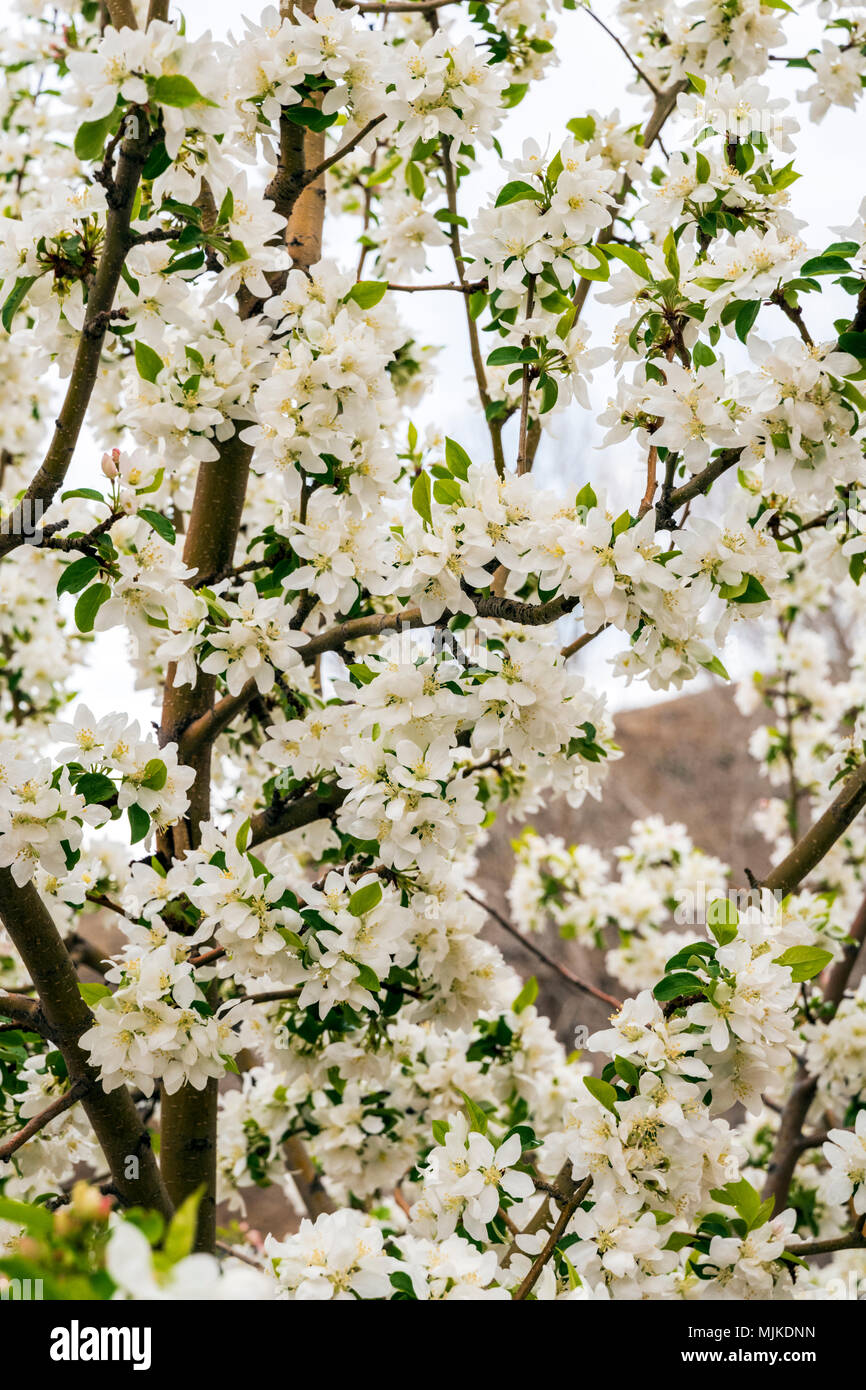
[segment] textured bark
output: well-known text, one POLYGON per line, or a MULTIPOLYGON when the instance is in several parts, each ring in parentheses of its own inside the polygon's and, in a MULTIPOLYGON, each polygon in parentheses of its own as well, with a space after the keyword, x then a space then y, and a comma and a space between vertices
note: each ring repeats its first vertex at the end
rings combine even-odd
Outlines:
POLYGON ((91 1027, 94 1017, 80 993, 75 970, 65 946, 48 911, 33 885, 17 887, 9 869, 0 869, 0 916, 36 987, 46 1031, 64 1057, 71 1083, 81 1082, 82 1102, 105 1156, 115 1190, 125 1204, 143 1206, 170 1215, 171 1206, 150 1145, 149 1136, 125 1087, 106 1093, 78 1040, 91 1027), (131 1158, 137 1159, 137 1165, 129 1164, 131 1158))
MULTIPOLYGON (((186 1085, 172 1096, 162 1096, 161 1168, 169 1195, 176 1205, 195 1191, 203 1190, 195 1249, 212 1251, 215 1247, 216 1179, 217 1081, 210 1081, 202 1092, 186 1085)), ((218 461, 200 464, 184 553, 185 563, 204 576, 231 567, 242 515, 252 451, 235 436, 222 447, 218 461)), ((324 137, 282 121, 280 166, 269 190, 279 211, 288 217, 286 240, 295 265, 306 270, 320 258, 325 194, 323 177, 298 192, 297 174, 318 167, 324 155, 324 137)), ((209 717, 214 705, 215 679, 200 674, 195 687, 173 688, 173 671, 169 671, 164 695, 161 742, 179 739, 187 725, 209 717)), ((196 771, 189 811, 183 826, 175 827, 168 847, 175 857, 198 843, 199 826, 210 817, 212 739, 206 738, 191 752, 189 765, 196 771)), ((313 0, 304 0, 297 8, 312 13, 313 0)), ((254 301, 242 304, 242 313, 254 313, 254 301)))
POLYGON ((140 135, 122 142, 110 195, 103 249, 88 296, 86 315, 64 400, 56 420, 54 433, 43 462, 28 487, 24 500, 8 519, 0 538, 0 557, 24 543, 34 502, 48 506, 65 479, 85 418, 99 370, 102 349, 123 265, 130 246, 130 217, 149 145, 149 133, 145 128, 140 135))
POLYGON ((862 763, 846 780, 833 802, 809 830, 794 846, 790 853, 770 874, 763 885, 784 895, 794 891, 821 861, 833 845, 845 832, 866 804, 866 763, 862 763))
MULTIPOLYGON (((172 1095, 162 1095, 160 1165, 168 1193, 175 1206, 197 1190, 203 1193, 198 1216, 196 1249, 213 1251, 216 1238, 216 1134, 218 1082, 211 1078, 202 1091, 186 1085, 172 1095)), ((231 564, 243 509, 252 450, 235 435, 222 447, 218 460, 200 465, 184 551, 185 564, 203 574, 231 564)), ((206 741, 190 756, 189 763, 197 775, 190 791, 190 807, 185 820, 172 828, 163 846, 176 858, 198 844, 201 824, 210 818, 212 742, 206 741)), ((213 706, 216 677, 199 674, 196 686, 173 686, 174 671, 170 668, 165 690, 160 738, 162 743, 177 740, 186 724, 207 714, 213 706)))
MULTIPOLYGON (((776 1212, 781 1211, 785 1204, 796 1165, 804 1150, 802 1139, 803 1126, 817 1089, 818 1079, 809 1075, 804 1064, 800 1062, 786 1102, 783 1108, 773 1153, 768 1169, 768 1177, 763 1193, 763 1198, 774 1197, 776 1212)), ((851 940, 842 957, 830 971, 824 992, 824 1001, 837 1007, 841 1001, 866 936, 866 900, 865 898, 850 929, 851 940)))

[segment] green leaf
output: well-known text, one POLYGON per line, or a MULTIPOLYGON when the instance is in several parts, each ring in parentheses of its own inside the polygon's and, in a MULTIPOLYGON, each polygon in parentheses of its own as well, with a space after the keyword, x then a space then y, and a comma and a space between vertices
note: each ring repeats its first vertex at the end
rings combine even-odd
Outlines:
POLYGON ((327 129, 335 123, 338 115, 325 116, 317 107, 310 107, 298 105, 282 107, 281 116, 292 123, 319 133, 327 129))
POLYGON ((663 252, 666 266, 673 280, 678 283, 680 276, 680 265, 677 250, 677 241, 672 227, 666 234, 663 244, 663 252))
POLYGON ((167 768, 165 762, 160 758, 152 758, 146 764, 140 785, 151 790, 160 790, 164 787, 167 780, 167 768))
POLYGON ((446 437, 445 442, 445 461, 452 474, 464 481, 468 478, 468 471, 471 464, 471 460, 465 450, 453 439, 446 437))
POLYGON ((90 556, 85 556, 66 566, 58 581, 56 591, 58 596, 66 592, 75 593, 86 587, 99 572, 99 565, 97 560, 90 556))
POLYGON ((540 201, 543 195, 540 189, 524 181, 516 180, 508 183, 502 188, 497 197, 494 206, 498 208, 516 202, 526 200, 540 201))
POLYGON ((447 1122, 439 1119, 433 1121, 431 1126, 434 1139, 437 1145, 441 1146, 444 1145, 449 1130, 449 1126, 447 1122))
POLYGON ((94 622, 100 607, 111 597, 111 586, 105 583, 98 583, 90 586, 81 596, 75 606, 74 615, 76 624, 80 632, 89 632, 93 630, 94 622))
POLYGON ((485 1134, 488 1128, 488 1117, 484 1110, 464 1092, 458 1088, 458 1092, 462 1097, 467 1110, 470 1128, 474 1131, 485 1134))
POLYGON ((102 503, 103 505, 107 505, 106 500, 102 493, 94 489, 88 488, 79 488, 70 490, 61 493, 61 501, 66 501, 75 498, 82 498, 102 503))
POLYGON ((412 504, 414 509, 428 525, 432 526, 431 493, 431 482, 429 473, 421 471, 413 484, 411 496, 412 504))
POLYGON ((143 508, 138 511, 138 516, 146 521, 163 540, 170 544, 174 544, 176 540, 176 534, 172 524, 163 514, 151 509, 143 508))
POLYGON ((78 159, 85 161, 92 161, 98 159, 102 154, 106 139, 114 123, 116 114, 114 108, 108 115, 98 120, 84 122, 78 129, 74 138, 74 152, 78 159))
POLYGON ((770 1197, 766 1202, 762 1202, 760 1195, 744 1177, 736 1181, 729 1182, 722 1188, 710 1190, 711 1199, 721 1204, 733 1207, 749 1229, 763 1224, 773 1211, 774 1199, 770 1197))
POLYGON ((696 967, 704 956, 710 959, 715 955, 716 947, 708 941, 700 941, 687 944, 678 951, 666 962, 665 970, 669 972, 696 967))
POLYGON ((196 1232, 198 1210, 205 1191, 204 1184, 199 1189, 189 1195, 175 1212, 168 1227, 163 1247, 163 1252, 168 1262, 173 1264, 186 1257, 192 1251, 196 1232))
POLYGON ((769 596, 755 576, 744 576, 739 584, 719 585, 719 594, 724 600, 741 604, 748 604, 768 601, 769 596))
POLYGON ((363 988, 373 994, 377 993, 380 988, 380 980, 374 971, 367 965, 356 962, 354 962, 357 970, 356 982, 363 988))
POLYGON ((514 1013, 519 1014, 534 1003, 538 995, 539 989, 538 983, 536 977, 532 976, 527 979, 517 997, 514 1001, 512 1007, 514 1013))
POLYGON ((610 277, 610 268, 607 258, 601 250, 593 244, 589 244, 585 248, 595 259, 598 263, 596 268, 575 267, 579 276, 583 278, 595 281, 607 281, 610 277))
POLYGON ((582 1079, 584 1085, 591 1095, 618 1118, 618 1114, 616 1110, 617 1094, 613 1086, 599 1078, 592 1076, 586 1076, 582 1079))
POLYGON ((742 302, 739 306, 734 319, 735 333, 741 342, 745 343, 749 333, 754 325, 761 307, 761 300, 742 302))
POLYGON ((621 261, 634 272, 648 281, 652 281, 652 276, 646 259, 641 252, 634 248, 614 243, 600 244, 599 249, 607 255, 621 261))
POLYGON ((658 982, 653 990, 654 997, 660 1002, 668 1001, 681 997, 704 992, 705 988, 704 982, 697 976, 689 972, 683 971, 666 975, 662 980, 658 982))
POLYGON ((474 321, 478 319, 488 303, 488 296, 485 291, 480 290, 474 292, 468 296, 468 306, 470 318, 474 321))
POLYGON ((487 365, 494 366, 518 364, 521 361, 522 351, 518 346, 504 346, 495 349, 490 353, 487 359, 487 365))
POLYGON ((150 816, 145 810, 136 804, 132 804, 127 809, 131 832, 131 844, 138 843, 146 837, 150 828, 150 816))
POLYGON ((594 118, 590 116, 576 117, 568 121, 566 128, 580 140, 586 142, 592 139, 596 129, 596 124, 594 118))
POLYGON ((432 490, 433 497, 439 504, 444 506, 459 505, 463 504, 463 499, 459 484, 452 478, 445 479, 437 478, 433 485, 432 490))
POLYGON ((116 793, 115 783, 107 775, 97 772, 87 772, 78 778, 75 788, 88 804, 102 804, 113 799, 116 793))
POLYGON ((159 105, 186 108, 199 104, 210 106, 218 105, 202 95, 190 79, 180 74, 174 74, 158 77, 153 86, 153 95, 159 105))
POLYGON ((697 366, 706 366, 711 365, 717 361, 716 355, 708 345, 700 341, 695 344, 692 354, 693 363, 697 366))
POLYGON ((728 898, 719 898, 709 903, 706 918, 707 924, 720 945, 724 946, 736 937, 739 917, 735 904, 728 898))
POLYGON ((511 109, 520 103, 528 90, 528 83, 510 83, 502 92, 500 99, 502 104, 505 109, 511 109))
POLYGON ((48 1236, 53 1228, 53 1214, 44 1207, 21 1202, 0 1196, 0 1219, 22 1227, 35 1237, 42 1238, 48 1236))
POLYGON ((405 174, 406 184, 411 194, 419 201, 423 199, 425 191, 425 179, 422 171, 416 162, 410 161, 406 164, 405 174))
POLYGON ((100 981, 93 983, 78 983, 78 989, 80 994, 86 1004, 90 1007, 97 1005, 102 1000, 111 996, 112 992, 110 988, 100 981))
POLYGON ((365 885, 354 892, 350 897, 348 907, 351 914, 356 917, 361 917, 374 908, 379 904, 383 896, 381 883, 377 880, 365 885))
POLYGON ((18 277, 11 292, 4 302, 0 318, 6 331, 10 333, 13 320, 24 299, 35 282, 37 277, 18 277))
POLYGON ((363 280, 356 283, 345 298, 354 302, 361 308, 365 310, 373 307, 381 301, 387 290, 387 282, 383 282, 371 280, 363 280))
POLYGON ((541 395, 539 414, 548 413, 555 405, 558 398, 559 388, 555 379, 546 373, 539 375, 538 384, 541 395))
POLYGON ((800 274, 804 276, 816 276, 849 273, 851 268, 847 260, 837 255, 829 255, 825 254, 810 259, 800 268, 800 274))
POLYGON ((846 331, 840 335, 838 342, 838 349, 861 360, 866 359, 866 332, 852 331, 846 331))
POLYGON ((821 948, 805 945, 789 947, 782 955, 774 959, 774 963, 791 968, 791 975, 793 983, 801 983, 809 980, 820 974, 832 960, 832 953, 821 948))
POLYGON ((618 1055, 614 1057, 617 1074, 627 1085, 637 1088, 639 1084, 640 1076, 638 1069, 629 1061, 618 1055))
POLYGON ((228 222, 232 219, 234 211, 234 197, 230 187, 226 192, 221 203, 218 215, 218 224, 222 224, 228 222))
POLYGON ((155 350, 143 342, 136 340, 134 348, 135 364, 140 377, 154 384, 164 366, 163 360, 155 350))
POLYGON ((730 680, 730 676, 722 662, 716 655, 708 662, 703 662, 699 663, 710 672, 717 675, 726 680, 730 680))

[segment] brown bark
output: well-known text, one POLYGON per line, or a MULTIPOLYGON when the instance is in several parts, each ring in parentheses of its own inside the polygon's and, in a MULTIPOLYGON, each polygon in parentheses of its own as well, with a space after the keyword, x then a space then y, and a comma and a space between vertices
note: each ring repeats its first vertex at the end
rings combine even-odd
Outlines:
MULTIPOLYGON (((768 1169, 768 1176, 763 1193, 764 1199, 773 1196, 777 1212, 782 1209, 786 1201, 796 1165, 805 1148, 802 1142, 802 1129, 817 1089, 818 1079, 809 1075, 802 1060, 798 1065, 796 1075, 782 1112, 773 1153, 768 1169)), ((824 991, 824 1001, 838 1008, 866 936, 866 899, 865 897, 851 927, 851 941, 830 972, 824 991)))
POLYGON ((105 1156, 115 1190, 125 1204, 143 1206, 169 1215, 172 1209, 150 1146, 150 1138, 125 1087, 106 1093, 78 1040, 93 1024, 93 1015, 81 995, 75 970, 65 946, 46 907, 32 883, 18 888, 9 869, 0 869, 0 917, 24 963, 39 996, 46 1031, 64 1057, 71 1083, 78 1083, 84 1107, 105 1156))
MULTIPOLYGON (((195 1191, 203 1190, 196 1239, 196 1250, 215 1249, 217 1082, 211 1080, 201 1092, 187 1085, 162 1101, 161 1166, 168 1192, 176 1205, 195 1191)), ((219 460, 200 465, 184 551, 185 563, 203 575, 220 572, 232 564, 244 503, 252 451, 235 436, 222 447, 219 460)), ((323 176, 298 193, 298 172, 318 167, 324 155, 324 137, 282 121, 280 165, 271 187, 277 208, 288 217, 286 239, 295 265, 307 270, 320 258, 325 194, 323 176)), ((169 670, 164 697, 161 741, 179 739, 188 724, 207 718, 214 707, 215 679, 200 674, 194 687, 173 688, 173 672, 169 670)), ((185 825, 176 827, 169 846, 176 857, 197 844, 200 825, 210 817, 212 739, 205 739, 191 752, 190 763, 196 775, 185 825)), ((313 0, 305 0, 297 7, 310 14, 313 0)), ((241 306, 246 313, 254 312, 254 302, 241 306)))

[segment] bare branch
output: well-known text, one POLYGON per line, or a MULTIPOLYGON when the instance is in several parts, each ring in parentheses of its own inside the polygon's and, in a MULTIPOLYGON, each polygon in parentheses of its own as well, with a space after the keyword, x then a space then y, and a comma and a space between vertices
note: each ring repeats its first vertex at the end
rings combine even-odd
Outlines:
POLYGON ((592 1177, 587 1177, 576 1189, 560 1212, 546 1243, 519 1287, 514 1296, 515 1301, 525 1300, 534 1287, 546 1264, 553 1254, 559 1241, 566 1232, 569 1223, 575 1212, 587 1195, 592 1184, 592 1177))
MULTIPOLYGON (((763 1194, 764 1198, 774 1197, 777 1211, 784 1205, 796 1165, 805 1148, 802 1142, 802 1130, 817 1090, 817 1079, 807 1073, 804 1063, 800 1061, 786 1101, 782 1110, 774 1148, 768 1168, 768 1175, 763 1194)), ((850 931, 851 940, 843 955, 830 972, 824 990, 824 1002, 837 1007, 841 1001, 866 935, 866 898, 864 898, 850 931)))
POLYGON ((866 804, 866 761, 848 777, 835 799, 815 823, 801 838, 786 857, 767 877, 762 886, 786 895, 794 890, 822 860, 832 846, 845 832, 866 804))
POLYGON ((160 1177, 147 1134, 126 1086, 108 1093, 103 1090, 98 1074, 80 1044, 80 1038, 93 1024, 93 1015, 81 995, 73 963, 46 906, 32 884, 17 886, 8 867, 0 870, 0 917, 38 992, 47 1031, 63 1055, 71 1082, 86 1082, 83 1104, 109 1166, 114 1186, 124 1203, 152 1208, 167 1216, 172 1210, 160 1177), (136 1156, 138 1177, 130 1177, 128 1159, 136 1156))
POLYGON ((37 1002, 22 994, 5 993, 0 995, 0 1015, 11 1020, 14 1025, 25 1031, 37 1033, 43 1036, 48 1036, 46 1020, 37 1002))
POLYGON ((640 67, 622 40, 608 27, 606 23, 586 5, 584 8, 589 17, 595 21, 613 41, 623 54, 638 76, 648 87, 655 97, 659 97, 660 93, 659 89, 640 67))
POLYGON ((86 1093, 92 1083, 84 1078, 78 1078, 67 1091, 57 1098, 39 1114, 35 1116, 20 1130, 0 1145, 0 1162, 9 1162, 14 1153, 58 1116, 74 1106, 86 1093))
POLYGON ((550 969, 554 971, 572 987, 591 996, 618 1011, 624 1006, 622 1001, 606 993, 590 983, 581 979, 545 952, 529 938, 520 933, 513 924, 481 898, 468 889, 464 889, 467 896, 480 907, 504 930, 550 969))
POLYGON ((138 26, 133 6, 132 0, 106 0, 106 7, 113 27, 119 29, 126 27, 135 30, 138 26))
POLYGON ((320 162, 317 167, 306 172, 303 176, 301 183, 302 188, 313 182, 357 147, 375 127, 385 120, 385 115, 383 114, 372 119, 353 137, 329 156, 320 162))

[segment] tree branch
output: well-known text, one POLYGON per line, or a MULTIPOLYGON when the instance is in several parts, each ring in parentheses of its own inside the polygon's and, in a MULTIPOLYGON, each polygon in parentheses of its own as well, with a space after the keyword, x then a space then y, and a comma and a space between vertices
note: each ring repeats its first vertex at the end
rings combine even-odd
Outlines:
POLYGON ((78 1040, 94 1023, 93 1015, 81 995, 75 970, 65 945, 43 901, 31 883, 19 888, 7 867, 0 870, 0 917, 36 988, 47 1031, 63 1055, 72 1084, 80 1081, 87 1087, 82 1101, 112 1175, 112 1182, 124 1203, 153 1209, 169 1216, 172 1206, 161 1181, 148 1134, 125 1087, 106 1093, 78 1040))
MULTIPOLYGON (((800 1060, 788 1097, 782 1110, 775 1145, 768 1168, 768 1175, 763 1194, 764 1199, 773 1196, 776 1210, 781 1210, 786 1200, 793 1174, 801 1154, 805 1151, 802 1141, 802 1130, 817 1090, 818 1079, 807 1074, 804 1063, 800 1060)), ((850 934, 851 940, 842 957, 831 970, 824 989, 824 1003, 839 1007, 866 935, 866 898, 864 898, 853 923, 850 934)))
POLYGON ((823 814, 795 845, 785 858, 764 881, 763 886, 785 895, 794 891, 821 861, 833 845, 845 832, 866 804, 866 762, 863 762, 845 781, 840 792, 823 814))
POLYGON ((660 90, 646 74, 638 64, 620 38, 609 28, 605 22, 586 5, 584 8, 589 17, 595 21, 613 41, 623 54, 637 75, 647 86, 657 99, 660 95, 660 90))
POLYGON ((527 937, 520 933, 515 926, 485 901, 465 887, 466 896, 480 907, 504 930, 537 958, 574 988, 588 994, 618 1011, 623 1007, 623 1002, 578 977, 548 954, 527 937))
MULTIPOLYGON (((146 157, 150 138, 146 121, 142 120, 143 134, 122 142, 115 176, 111 188, 102 253, 88 297, 85 321, 79 340, 65 397, 56 421, 52 439, 41 465, 28 487, 23 500, 6 519, 0 538, 0 558, 28 541, 28 520, 35 503, 48 506, 65 479, 87 412, 99 370, 102 348, 122 269, 130 243, 130 215, 146 157)), ((113 7, 119 10, 128 6, 128 0, 113 7)), ((133 14, 131 27, 136 27, 133 14)))
MULTIPOLYGON (((470 312, 468 296, 465 300, 466 320, 470 346, 470 351, 479 398, 485 413, 496 470, 500 479, 505 473, 505 461, 502 440, 502 422, 490 417, 488 409, 491 404, 484 361, 476 323, 470 312)), ((461 287, 467 284, 458 223, 457 186, 451 155, 451 139, 443 135, 440 139, 441 163, 445 185, 447 205, 452 218, 449 230, 449 237, 456 271, 461 287)), ((406 8, 414 10, 420 6, 411 5, 406 8)))
POLYGON ((309 1214, 314 1221, 319 1215, 335 1211, 335 1206, 324 1187, 321 1176, 310 1158, 302 1141, 294 1135, 285 1140, 284 1149, 288 1170, 309 1214))
POLYGON ((132 0, 106 0, 106 6, 113 28, 118 29, 125 27, 135 30, 138 26, 133 6, 132 0))
POLYGON ((329 156, 322 160, 317 167, 305 173, 300 186, 304 187, 314 182, 329 169, 336 164, 358 146, 375 127, 385 120, 385 113, 372 119, 353 137, 329 156))
POLYGON ((592 1184, 592 1177, 587 1177, 576 1189, 560 1212, 544 1247, 537 1257, 514 1296, 515 1301, 525 1300, 534 1287, 546 1264, 553 1254, 557 1244, 566 1232, 567 1227, 575 1212, 585 1198, 592 1184))
POLYGON ((851 1249, 861 1249, 866 1247, 866 1238, 859 1229, 839 1237, 797 1244, 793 1244, 787 1248, 790 1253, 802 1258, 829 1254, 851 1249))
POLYGON ((21 994, 0 994, 0 1015, 9 1019, 23 1031, 28 1031, 48 1037, 46 1020, 37 1002, 21 994))
POLYGON ((14 1153, 58 1116, 74 1106, 86 1093, 91 1083, 80 1077, 66 1092, 58 1097, 39 1114, 35 1116, 20 1130, 0 1145, 0 1162, 9 1162, 14 1153))

